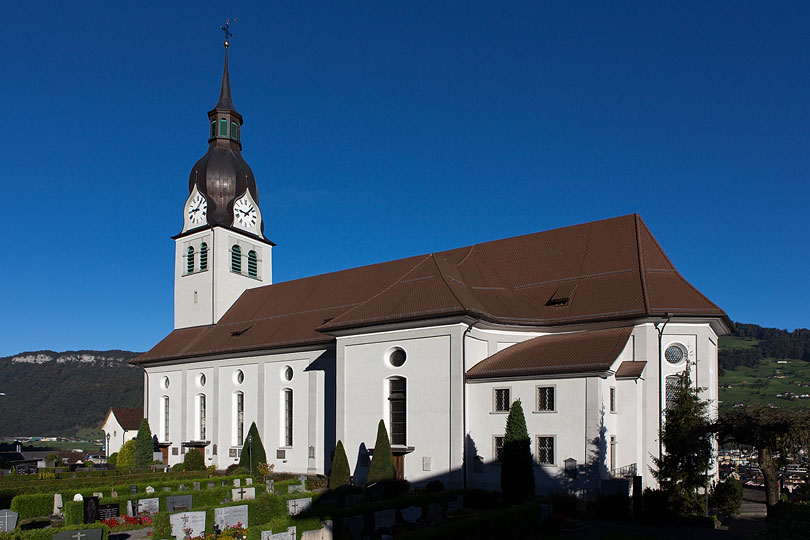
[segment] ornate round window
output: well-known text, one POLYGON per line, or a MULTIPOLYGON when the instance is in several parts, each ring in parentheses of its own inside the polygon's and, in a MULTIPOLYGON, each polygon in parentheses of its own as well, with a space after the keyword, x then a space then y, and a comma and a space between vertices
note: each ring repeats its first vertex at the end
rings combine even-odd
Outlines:
POLYGON ((282 370, 282 376, 283 380, 288 382, 292 380, 293 378, 293 370, 291 366, 285 366, 282 370))
POLYGON ((161 381, 161 385, 163 389, 168 389, 170 384, 170 380, 169 380, 168 376, 164 376, 161 381))
POLYGON ((667 347, 664 353, 665 358, 667 362, 674 365, 679 364, 684 361, 687 355, 686 350, 680 345, 674 344, 667 347))
POLYGON ((200 373, 197 381, 200 388, 204 387, 206 383, 206 377, 204 373, 200 373))
POLYGON ((244 373, 240 370, 238 369, 234 371, 233 380, 235 384, 242 384, 244 380, 244 373))
POLYGON ((388 352, 387 360, 389 365, 396 368, 401 367, 405 362, 407 358, 406 352, 402 349, 398 347, 395 347, 388 352))

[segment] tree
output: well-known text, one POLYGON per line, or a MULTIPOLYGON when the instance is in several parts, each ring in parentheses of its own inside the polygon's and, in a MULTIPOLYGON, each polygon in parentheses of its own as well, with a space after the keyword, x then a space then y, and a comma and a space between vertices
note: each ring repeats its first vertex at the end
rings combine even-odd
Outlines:
POLYGON ((383 420, 379 420, 378 431, 374 451, 367 478, 367 484, 388 480, 393 480, 397 477, 393 461, 393 456, 387 431, 383 420))
POLYGON ((738 479, 732 474, 726 478, 723 482, 718 483, 714 489, 713 496, 714 501, 717 508, 720 512, 728 516, 738 515, 741 508, 743 490, 742 485, 738 479))
POLYGON ((350 468, 345 450, 341 441, 339 440, 336 446, 335 450, 328 484, 328 488, 333 490, 339 487, 350 484, 350 468))
POLYGON ((136 444, 135 440, 129 440, 123 444, 118 453, 116 464, 116 468, 133 468, 135 465, 135 448, 136 444))
POLYGON ((152 464, 153 460, 153 441, 151 432, 148 421, 145 417, 141 423, 135 441, 135 467, 140 469, 145 468, 152 464))
POLYGON ((534 494, 534 476, 531 449, 531 443, 528 433, 521 401, 518 399, 511 405, 506 424, 501 466, 501 490, 505 500, 511 504, 521 503, 534 494))
POLYGON ((675 388, 674 400, 665 412, 663 431, 660 435, 666 454, 653 460, 657 468, 652 471, 662 489, 675 499, 681 511, 695 511, 701 506, 696 491, 701 487, 706 487, 707 473, 711 465, 713 453, 712 443, 713 427, 707 415, 708 403, 700 399, 699 390, 691 385, 690 364, 687 363, 686 369, 680 374, 675 388))
POLYGON ((195 448, 189 448, 185 455, 183 463, 183 471, 200 471, 206 469, 204 457, 201 451, 195 448))
POLYGON ((733 440, 739 443, 753 446, 757 449, 758 464, 764 478, 767 506, 769 515, 779 500, 778 468, 786 466, 788 459, 797 454, 802 447, 806 448, 810 439, 810 411, 803 409, 786 410, 772 407, 757 406, 753 407, 736 408, 722 412, 718 424, 718 433, 723 441, 733 440))
POLYGON ((251 459, 252 461, 252 471, 259 472, 258 463, 267 463, 266 454, 256 425, 253 421, 248 432, 248 437, 252 437, 252 443, 248 444, 246 439, 243 448, 239 464, 239 466, 247 469, 251 469, 251 459))

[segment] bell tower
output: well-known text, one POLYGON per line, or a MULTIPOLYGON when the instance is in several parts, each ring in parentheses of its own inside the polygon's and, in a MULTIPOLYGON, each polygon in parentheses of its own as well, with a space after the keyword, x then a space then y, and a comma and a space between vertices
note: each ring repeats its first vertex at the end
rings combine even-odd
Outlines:
MULTIPOLYGON (((229 78, 228 57, 229 42, 226 38, 224 69, 218 103, 208 114, 208 149, 192 168, 189 178, 189 195, 184 205, 182 231, 174 237, 175 243, 174 325, 175 329, 216 323, 245 290, 272 283, 271 251, 274 244, 264 236, 264 226, 255 179, 252 171, 241 155, 241 128, 244 120, 233 105, 229 78)), ((223 30, 230 37, 226 24, 223 30)))

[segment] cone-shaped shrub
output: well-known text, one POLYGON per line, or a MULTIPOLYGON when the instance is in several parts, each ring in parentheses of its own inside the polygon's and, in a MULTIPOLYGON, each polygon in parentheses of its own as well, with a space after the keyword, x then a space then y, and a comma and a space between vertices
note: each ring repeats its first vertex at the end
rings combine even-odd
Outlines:
POLYGON ((339 487, 350 484, 350 470, 347 456, 345 450, 341 441, 338 441, 335 450, 328 485, 328 489, 336 489, 339 487))
POLYGON ((506 425, 501 467, 501 490, 506 502, 513 504, 521 503, 534 493, 534 477, 531 450, 531 444, 520 399, 516 400, 511 406, 506 425))
POLYGON ((198 471, 205 470, 205 460, 202 452, 195 448, 188 448, 183 463, 183 471, 198 471))
POLYGON ((258 474, 258 464, 267 462, 266 454, 257 427, 253 421, 248 432, 248 436, 252 436, 252 450, 247 442, 247 436, 245 439, 239 464, 239 466, 250 470, 252 461, 252 470, 254 474, 258 474))
POLYGON ((387 431, 383 420, 379 421, 377 437, 374 448, 373 457, 370 466, 367 478, 367 484, 388 480, 393 480, 397 477, 393 461, 393 456, 387 431))
POLYGON ((124 443, 118 453, 116 467, 124 469, 125 468, 133 468, 135 465, 135 453, 136 441, 133 439, 124 443))
POLYGON ((141 423, 135 441, 135 467, 140 469, 145 468, 152 464, 153 460, 153 441, 151 432, 148 421, 145 417, 141 423))

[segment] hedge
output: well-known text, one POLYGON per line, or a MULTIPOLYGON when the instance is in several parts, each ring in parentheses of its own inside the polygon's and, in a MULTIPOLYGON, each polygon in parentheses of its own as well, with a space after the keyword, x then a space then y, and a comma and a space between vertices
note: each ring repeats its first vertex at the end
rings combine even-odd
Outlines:
POLYGON ((8 532, 0 533, 0 540, 52 540, 52 536, 56 533, 63 531, 77 530, 82 529, 102 529, 102 540, 108 540, 109 532, 109 527, 101 523, 67 526, 60 528, 48 528, 25 530, 17 530, 8 532))

